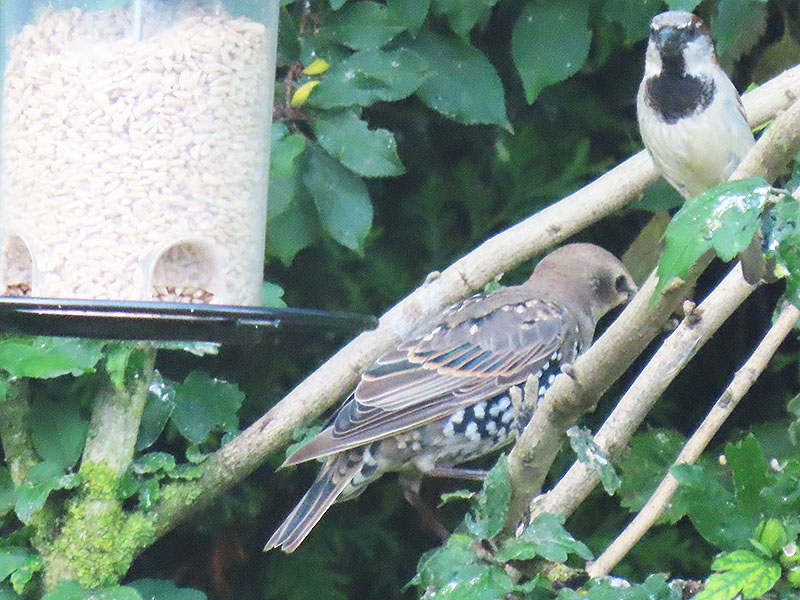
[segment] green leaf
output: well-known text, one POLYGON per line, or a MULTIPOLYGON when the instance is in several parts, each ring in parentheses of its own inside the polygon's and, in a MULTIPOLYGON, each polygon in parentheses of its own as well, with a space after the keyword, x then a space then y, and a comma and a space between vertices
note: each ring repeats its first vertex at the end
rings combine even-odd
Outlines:
POLYGON ((670 10, 681 10, 691 12, 700 4, 701 0, 667 0, 666 2, 670 10))
POLYGON ((0 547, 0 581, 10 578, 14 590, 19 594, 23 593, 23 588, 35 573, 41 570, 42 565, 42 561, 40 556, 25 548, 13 546, 0 547))
POLYGON ((309 105, 321 108, 330 108, 345 107, 354 105, 367 106, 379 101, 396 101, 410 96, 433 74, 425 60, 417 53, 406 48, 391 51, 369 50, 358 52, 343 60, 332 65, 321 82, 312 92, 308 101, 309 105))
POLYGON ((522 80, 527 102, 531 105, 545 87, 563 81, 580 70, 587 59, 591 37, 588 27, 588 0, 551 0, 545 4, 530 0, 524 7, 515 24, 512 34, 512 55, 516 69, 522 80))
POLYGON ((176 427, 185 438, 192 442, 200 443, 207 439, 212 430, 232 431, 238 428, 238 411, 245 396, 236 385, 213 378, 202 372, 192 371, 181 384, 176 384, 175 408, 171 418, 176 427))
POLYGON ((153 579, 140 579, 130 583, 128 586, 138 591, 141 596, 147 600, 204 600, 208 597, 200 591, 188 588, 179 588, 169 581, 153 579))
POLYGON ((649 25, 652 17, 660 11, 662 4, 662 0, 618 0, 603 3, 602 14, 609 21, 618 23, 622 26, 627 43, 632 43, 646 38, 649 33, 649 25))
POLYGON ((363 256, 365 238, 372 226, 373 210, 366 187, 363 181, 332 158, 314 147, 308 149, 308 167, 303 177, 303 181, 314 199, 323 228, 339 243, 363 256))
POLYGON ((14 507, 16 500, 16 492, 11 477, 9 469, 3 466, 0 469, 0 517, 6 514, 14 507))
POLYGON ((272 220, 283 212, 295 200, 298 177, 298 163, 296 159, 304 152, 306 144, 306 138, 298 134, 290 134, 285 125, 278 123, 273 123, 270 156, 270 170, 268 204, 268 227, 272 220))
POLYGON ((536 557, 540 556, 549 561, 562 562, 566 561, 569 554, 573 553, 588 561, 594 556, 586 545, 572 537, 563 527, 564 516, 546 513, 537 517, 519 536, 510 538, 506 541, 497 557, 500 561, 519 560, 530 560, 536 557))
POLYGON ((284 291, 282 287, 276 284, 269 282, 263 282, 262 287, 261 302, 262 306, 271 307, 284 308, 287 306, 283 299, 284 291))
MULTIPOLYGON (((626 457, 620 460, 618 466, 622 476, 622 483, 619 490, 620 503, 632 512, 638 512, 646 503, 679 453, 685 441, 684 437, 677 432, 666 429, 655 429, 631 438, 630 451, 626 457)), ((678 504, 671 503, 661 518, 672 523, 676 522, 684 515, 678 504)))
POLYGON ((473 540, 471 536, 456 533, 450 536, 444 546, 423 555, 420 561, 417 574, 411 583, 425 592, 423 598, 442 600, 486 600, 504 598, 514 587, 510 578, 499 565, 491 565, 481 560, 476 556, 472 547, 473 540))
POLYGON ((176 464, 175 459, 171 454, 163 452, 151 452, 140 457, 135 460, 132 465, 133 472, 140 475, 145 474, 151 474, 160 471, 169 472, 175 469, 176 464))
POLYGON ((739 550, 718 556, 712 564, 712 569, 720 572, 711 575, 700 593, 694 596, 694 600, 730 600, 740 592, 744 598, 755 598, 761 596, 771 589, 780 577, 781 573, 780 565, 773 561, 765 559, 745 550, 739 550))
POLYGON ((102 357, 103 342, 96 340, 66 338, 37 337, 33 338, 14 338, 0 341, 0 367, 13 376, 38 378, 42 379, 56 377, 66 374, 78 375, 92 371, 97 363, 102 357))
POLYGON ((427 106, 449 118, 465 124, 497 124, 511 131, 511 126, 507 118, 502 84, 494 68, 484 54, 460 38, 447 37, 423 30, 416 39, 406 45, 423 57, 437 72, 435 76, 425 81, 416 94, 427 106))
POLYGON ((430 8, 431 0, 385 0, 389 9, 394 16, 396 21, 403 23, 407 29, 416 34, 423 24, 430 8))
POLYGON ((800 227, 800 205, 793 197, 784 197, 772 206, 764 216, 762 226, 764 255, 768 258, 775 261, 775 275, 786 278, 786 285, 785 296, 796 305, 800 305, 800 227))
POLYGON ((740 510, 751 514, 759 514, 761 510, 760 495, 762 490, 768 483, 769 466, 761 446, 751 433, 743 440, 735 444, 728 443, 725 448, 725 456, 732 470, 737 503, 740 510))
POLYGON ((499 458, 494 467, 490 470, 485 479, 481 491, 476 495, 473 505, 473 513, 466 515, 465 520, 468 528, 473 535, 485 539, 490 539, 497 535, 502 529, 508 516, 508 504, 510 500, 512 491, 507 465, 507 457, 504 453, 499 458))
POLYGON ((570 443, 580 462, 584 463, 595 473, 599 476, 606 492, 612 496, 620 486, 621 481, 613 466, 606 455, 594 441, 591 432, 587 429, 574 426, 566 430, 570 443))
POLYGON ((747 546, 759 520, 757 515, 746 514, 737 509, 735 495, 722 486, 700 466, 682 464, 671 467, 670 472, 679 482, 680 487, 673 501, 677 503, 685 510, 698 532, 710 543, 723 550, 732 550, 747 546))
POLYGON ((384 177, 401 175, 406 171, 397 153, 396 141, 393 134, 385 129, 369 129, 366 122, 362 120, 351 110, 327 111, 312 122, 312 129, 320 145, 332 156, 353 172, 363 177, 384 177))
POLYGON ((367 50, 380 48, 400 33, 407 29, 405 23, 397 18, 396 13, 390 10, 386 5, 370 1, 360 1, 350 3, 342 9, 329 15, 319 28, 319 34, 327 38, 356 50, 367 50))
POLYGON ((750 244, 758 226, 761 212, 772 190, 763 179, 754 177, 720 184, 687 201, 669 224, 665 233, 666 246, 658 265, 658 281, 654 298, 670 284, 674 277, 686 278, 691 267, 705 252, 713 247, 722 260, 729 261, 750 244))
POLYGON ((62 489, 72 489, 78 485, 79 479, 77 474, 65 474, 63 469, 58 464, 51 462, 43 462, 33 466, 29 471, 25 482, 17 488, 17 499, 15 505, 15 511, 19 519, 23 522, 27 522, 33 514, 41 509, 52 491, 62 489))
POLYGON ((460 37, 466 39, 470 32, 479 21, 487 21, 491 12, 491 8, 496 4, 498 0, 472 0, 468 3, 461 0, 434 0, 433 5, 434 12, 447 16, 451 29, 460 37))
POLYGON ((89 590, 85 589, 77 583, 72 581, 60 581, 53 590, 42 597, 42 600, 143 600, 143 596, 132 587, 114 586, 98 590, 89 590))
POLYGON ((106 364, 106 370, 113 385, 119 390, 123 389, 125 382, 125 375, 129 360, 131 356, 137 349, 136 343, 126 342, 109 344, 106 348, 105 352, 106 364))
POLYGON ((175 408, 175 399, 176 391, 173 383, 163 378, 157 371, 151 381, 141 421, 135 449, 141 451, 153 444, 162 432, 168 420, 175 408))
POLYGON ((277 216, 269 220, 267 228, 267 254, 279 258, 281 262, 288 266, 299 251, 308 246, 317 238, 319 227, 317 221, 313 204, 304 188, 301 193, 277 216))
POLYGON ((735 46, 740 46, 735 53, 734 58, 750 48, 758 39, 760 32, 765 26, 766 0, 719 0, 717 7, 717 12, 711 23, 711 35, 714 40, 718 57, 725 55, 735 46))
POLYGON ((69 469, 77 463, 82 453, 86 440, 89 424, 87 420, 82 419, 77 404, 66 400, 52 401, 43 397, 38 397, 33 400, 28 425, 32 442, 37 452, 42 459, 57 464, 63 469, 69 469))

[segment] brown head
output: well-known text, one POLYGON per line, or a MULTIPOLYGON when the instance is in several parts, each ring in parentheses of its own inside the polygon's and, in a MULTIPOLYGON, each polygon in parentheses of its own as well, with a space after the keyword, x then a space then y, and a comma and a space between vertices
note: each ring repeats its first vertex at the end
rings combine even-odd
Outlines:
POLYGON ((584 243, 573 243, 559 248, 541 259, 527 283, 535 285, 542 294, 559 302, 591 315, 595 323, 610 310, 621 304, 628 302, 637 291, 637 287, 624 265, 611 253, 596 245, 584 243))

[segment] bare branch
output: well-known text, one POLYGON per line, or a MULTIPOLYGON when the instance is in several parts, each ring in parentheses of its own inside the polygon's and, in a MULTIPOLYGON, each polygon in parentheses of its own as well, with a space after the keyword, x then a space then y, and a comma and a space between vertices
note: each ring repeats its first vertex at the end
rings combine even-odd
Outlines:
MULTIPOLYGON (((320 414, 354 386, 360 373, 382 353, 409 333, 422 316, 436 311, 482 286, 504 271, 540 253, 624 206, 639 195, 657 176, 648 154, 640 152, 578 191, 490 239, 412 293, 382 316, 378 329, 360 335, 329 359, 274 407, 239 436, 211 456, 204 465, 204 475, 191 486, 176 484, 159 504, 154 514, 157 534, 162 535, 191 513, 186 507, 198 508, 206 504, 220 492, 243 478, 259 465, 267 455, 283 446, 289 438, 292 430, 320 414)), ((768 92, 754 91, 745 96, 753 105, 753 120, 759 122, 771 118, 786 102, 787 92, 800 96, 800 68, 794 68, 766 84, 768 92)))
MULTIPOLYGON (((704 420, 682 449, 674 464, 693 464, 710 442, 713 437, 763 371, 784 340, 800 317, 800 310, 792 304, 786 304, 782 309, 780 315, 749 358, 737 372, 731 382, 713 406, 704 420)), ((615 539, 595 562, 588 566, 587 572, 590 577, 606 576, 657 520, 661 515, 678 486, 677 480, 668 473, 651 496, 649 500, 623 532, 615 539)))
MULTIPOLYGON (((638 296, 646 300, 635 299, 614 324, 575 364, 575 377, 559 377, 547 392, 539 415, 523 434, 509 457, 509 468, 514 489, 508 525, 520 517, 539 488, 564 436, 564 426, 572 423, 582 411, 588 410, 632 362, 657 333, 653 328, 659 326, 669 313, 661 314, 662 309, 675 307, 680 295, 668 305, 661 297, 657 306, 661 320, 648 312, 647 307, 654 283, 651 276, 638 296)), ((685 339, 676 336, 683 330, 679 328, 665 343, 653 359, 654 367, 647 366, 625 395, 594 440, 600 448, 612 454, 626 443, 668 383, 688 362, 706 338, 687 335, 685 339)), ((800 146, 800 101, 778 116, 730 177, 736 179, 754 175, 772 177, 785 166, 800 146)), ((532 513, 552 512, 570 514, 597 484, 599 478, 585 465, 576 462, 554 489, 530 506, 532 513)), ((703 313, 706 322, 722 317, 711 331, 715 331, 753 289, 743 279, 722 302, 715 305, 722 313, 703 313)), ((709 261, 706 256, 695 268, 705 269, 709 261)))

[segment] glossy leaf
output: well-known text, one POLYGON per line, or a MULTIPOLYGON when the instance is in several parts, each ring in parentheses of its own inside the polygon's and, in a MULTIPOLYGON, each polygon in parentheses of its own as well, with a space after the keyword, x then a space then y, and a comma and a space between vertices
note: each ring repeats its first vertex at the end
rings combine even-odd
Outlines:
POLYGON ((77 583, 72 581, 63 581, 58 583, 54 589, 42 597, 42 600, 144 600, 143 596, 132 587, 114 586, 98 590, 89 590, 85 589, 77 583))
POLYGON ((479 21, 487 21, 492 8, 499 0, 473 0, 469 2, 463 2, 460 0, 433 0, 433 11, 440 14, 446 15, 451 28, 455 34, 466 40, 470 32, 479 21))
POLYGON ((406 25, 402 20, 398 19, 396 13, 383 4, 371 1, 359 1, 349 3, 340 10, 329 15, 319 29, 319 34, 355 50, 367 50, 380 48, 406 29, 406 25))
POLYGON ((764 216, 762 227, 764 253, 766 257, 775 261, 775 275, 786 278, 786 285, 785 296, 796 305, 800 305, 800 205, 796 199, 789 197, 779 200, 764 216))
POLYGON ((303 177, 303 181, 314 200, 322 227, 339 243, 363 256, 364 242, 372 224, 373 210, 366 187, 363 181, 321 150, 311 147, 308 152, 308 167, 303 177))
POLYGON ((58 464, 51 462, 43 462, 33 466, 29 471, 25 482, 17 488, 17 498, 15 506, 15 511, 19 519, 24 522, 28 521, 34 513, 40 510, 51 492, 60 489, 71 489, 77 486, 79 481, 77 474, 65 474, 63 469, 58 464))
POLYGON ((546 513, 539 516, 518 536, 510 538, 506 541, 497 557, 500 561, 517 560, 529 560, 539 556, 549 561, 562 562, 566 561, 569 554, 576 554, 584 560, 592 559, 592 553, 586 545, 572 537, 563 527, 564 516, 546 513))
MULTIPOLYGON (((319 226, 312 200, 308 196, 308 192, 301 186, 296 197, 289 203, 281 213, 269 220, 267 231, 267 241, 266 250, 268 255, 277 257, 286 265, 290 264, 297 253, 311 244, 318 236, 319 226)), ((298 174, 298 185, 300 179, 298 174)))
POLYGON ((594 441, 591 432, 587 429, 574 426, 566 431, 569 438, 571 447, 578 457, 579 461, 587 465, 599 477, 607 494, 613 494, 620 486, 621 482, 619 476, 607 456, 594 441))
POLYGON ((424 81, 417 93, 421 101, 434 110, 449 118, 465 124, 495 124, 511 130, 506 114, 503 86, 493 66, 482 52, 459 38, 447 37, 423 30, 413 41, 408 41, 407 46, 424 58, 431 67, 436 69, 436 75, 424 81))
MULTIPOLYGON (((622 26, 627 42, 635 42, 646 38, 649 34, 649 25, 653 16, 659 12, 662 6, 662 0, 618 0, 614 2, 607 2, 603 4, 602 13, 607 20, 618 23, 622 26)), ((682 0, 686 4, 696 0, 682 0)), ((672 4, 680 3, 673 0, 672 4)))
POLYGON ((145 474, 151 474, 159 471, 170 472, 175 468, 176 464, 175 459, 171 454, 163 452, 151 452, 139 457, 133 462, 132 467, 133 472, 140 475, 145 474))
POLYGON ((350 109, 340 111, 328 111, 322 114, 312 122, 312 128, 319 144, 332 156, 353 172, 363 177, 383 177, 400 175, 406 172, 397 153, 397 145, 392 133, 384 129, 369 129, 366 122, 362 120, 350 109))
POLYGON ((205 373, 194 371, 186 377, 183 383, 176 384, 175 410, 172 415, 172 421, 183 436, 192 442, 200 443, 206 440, 213 430, 230 431, 238 428, 238 411, 241 406, 244 396, 237 386, 211 377, 205 373))
POLYGON ((691 267, 707 250, 714 248, 722 260, 729 261, 750 244, 758 226, 761 213, 770 193, 771 189, 763 179, 756 177, 724 183, 710 189, 696 197, 686 201, 682 209, 674 216, 665 233, 666 245, 665 250, 659 262, 657 271, 659 280, 656 289, 656 295, 665 289, 675 277, 685 278, 691 267))
POLYGON ((473 505, 473 512, 465 517, 466 524, 471 533, 479 538, 490 539, 497 535, 502 530, 508 515, 508 504, 510 500, 512 491, 507 465, 507 458, 505 454, 500 456, 494 467, 490 470, 485 479, 481 491, 476 495, 473 505))
POLYGON ((725 455, 732 472, 738 508, 743 512, 756 514, 761 512, 760 499, 762 489, 768 485, 769 481, 768 475, 770 470, 765 454, 755 437, 749 435, 746 439, 734 444, 727 444, 725 448, 725 455))
MULTIPOLYGON (((633 437, 630 442, 630 452, 620 460, 618 465, 621 475, 622 483, 618 492, 621 504, 633 512, 637 512, 643 507, 678 455, 686 439, 677 432, 666 429, 656 429, 633 437)), ((671 503, 661 518, 673 523, 682 517, 683 513, 677 504, 671 503)))
POLYGON ((14 338, 0 341, 0 367, 13 376, 38 378, 42 379, 56 377, 67 374, 77 375, 94 370, 95 366, 102 357, 102 342, 95 340, 64 338, 37 337, 33 338, 14 338))
POLYGON ((699 466, 682 464, 671 468, 670 473, 678 480, 680 487, 673 501, 679 503, 687 513, 697 531, 710 543, 723 550, 729 550, 749 546, 749 540, 759 521, 759 516, 748 515, 738 511, 734 494, 724 487, 699 466))
POLYGON ((176 392, 172 383, 162 377, 159 372, 153 376, 148 392, 137 438, 136 449, 140 451, 152 445, 160 435, 175 408, 175 398, 176 392))
POLYGON ((370 50, 358 52, 347 58, 332 65, 319 85, 309 99, 309 105, 321 108, 333 108, 357 105, 367 106, 379 101, 394 101, 403 99, 414 93, 426 79, 434 75, 426 61, 417 53, 406 48, 402 48, 392 51, 370 50))
POLYGON ((42 561, 40 556, 25 548, 13 546, 0 547, 0 581, 9 578, 15 591, 21 595, 25 586, 34 574, 42 569, 42 561))
POLYGON ((587 58, 592 34, 588 28, 589 0, 550 0, 546 4, 530 0, 525 5, 515 24, 512 35, 512 55, 516 69, 522 80, 527 102, 531 105, 545 87, 562 81, 575 74, 581 69, 587 58))
POLYGON ((410 582, 425 592, 422 599, 451 600, 463 600, 504 598, 513 588, 513 583, 501 566, 487 563, 477 557, 473 549, 473 537, 457 533, 452 535, 442 547, 425 554, 420 560, 417 576, 410 582))
POLYGON ((386 0, 386 5, 392 13, 397 21, 403 23, 408 30, 415 35, 423 24, 431 6, 431 0, 386 0))
POLYGON ((63 469, 72 468, 78 461, 82 453, 85 443, 89 425, 88 421, 81 417, 77 403, 66 400, 54 401, 42 397, 33 399, 29 424, 30 434, 34 447, 41 458, 56 464, 63 469))
POLYGON ((207 596, 201 591, 188 588, 178 588, 170 581, 154 579, 141 579, 129 583, 128 587, 135 589, 144 598, 148 600, 204 600, 207 596))

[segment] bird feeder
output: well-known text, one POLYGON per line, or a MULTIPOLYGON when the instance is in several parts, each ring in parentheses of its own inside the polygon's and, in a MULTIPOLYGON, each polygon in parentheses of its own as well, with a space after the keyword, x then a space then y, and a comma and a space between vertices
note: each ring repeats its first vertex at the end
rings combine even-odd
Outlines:
POLYGON ((97 300, 108 314, 108 302, 161 302, 254 307, 261 302, 265 236, 269 148, 277 34, 278 0, 3 0, 0 10, 0 40, 2 44, 2 118, 0 160, 0 300, 8 307, 8 296, 60 300, 46 306, 90 306, 97 300))

